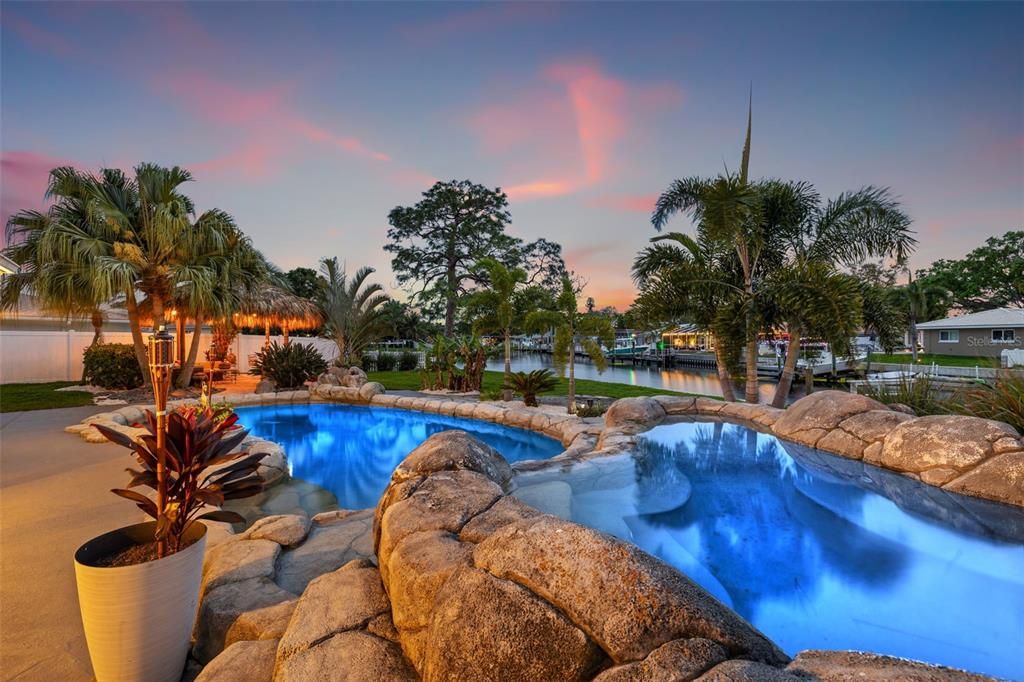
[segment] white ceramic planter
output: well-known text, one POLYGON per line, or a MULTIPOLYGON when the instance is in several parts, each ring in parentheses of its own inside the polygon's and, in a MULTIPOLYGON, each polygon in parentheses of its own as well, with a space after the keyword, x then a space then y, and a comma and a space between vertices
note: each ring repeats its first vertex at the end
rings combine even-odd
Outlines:
POLYGON ((198 540, 183 550, 159 560, 125 567, 96 567, 94 561, 129 545, 152 541, 156 522, 149 522, 126 527, 100 536, 84 544, 75 554, 75 568, 81 614, 94 673, 98 682, 132 681, 179 682, 185 665, 197 607, 206 539, 206 527, 201 523, 193 523, 186 535, 190 539, 198 536, 198 540))

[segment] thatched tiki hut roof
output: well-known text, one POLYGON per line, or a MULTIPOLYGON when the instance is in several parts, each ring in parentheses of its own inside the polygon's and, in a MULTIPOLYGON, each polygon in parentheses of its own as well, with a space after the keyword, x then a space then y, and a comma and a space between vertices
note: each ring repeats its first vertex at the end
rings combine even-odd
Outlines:
POLYGON ((319 309, 315 303, 309 300, 295 295, 280 287, 269 285, 264 285, 247 296, 242 302, 234 316, 234 323, 238 326, 264 326, 268 345, 271 326, 279 326, 282 330, 285 344, 289 343, 288 334, 291 329, 316 329, 323 323, 319 309))

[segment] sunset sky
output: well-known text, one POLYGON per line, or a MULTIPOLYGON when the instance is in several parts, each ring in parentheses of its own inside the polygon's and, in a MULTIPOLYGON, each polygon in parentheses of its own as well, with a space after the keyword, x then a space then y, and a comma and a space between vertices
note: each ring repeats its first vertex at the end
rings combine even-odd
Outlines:
POLYGON ((714 4, 197 3, 2 3, 0 122, 2 213, 41 206, 46 173, 54 165, 129 167, 142 160, 186 166, 197 179, 187 190, 201 209, 218 207, 230 212, 263 252, 286 270, 337 254, 352 269, 369 263, 389 288, 395 284, 383 246, 390 208, 413 203, 435 179, 466 179, 502 188, 510 195, 513 234, 528 240, 543 236, 563 243, 568 264, 587 278, 598 305, 627 306, 634 294, 628 275, 631 259, 654 233, 648 218, 654 197, 676 177, 713 174, 738 165, 750 83, 755 96, 751 174, 812 181, 825 196, 871 184, 890 186, 901 197, 922 242, 911 263, 922 268, 938 257, 959 257, 989 236, 1024 227, 1024 3, 714 4))

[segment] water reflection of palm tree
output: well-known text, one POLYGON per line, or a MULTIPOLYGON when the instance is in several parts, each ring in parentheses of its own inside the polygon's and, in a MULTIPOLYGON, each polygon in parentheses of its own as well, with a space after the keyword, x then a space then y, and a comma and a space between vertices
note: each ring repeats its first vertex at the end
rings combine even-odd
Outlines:
POLYGON ((821 506, 793 485, 797 477, 813 478, 783 452, 774 439, 759 439, 756 432, 733 425, 697 426, 689 441, 670 446, 641 438, 637 457, 646 464, 638 467, 638 490, 650 489, 654 484, 643 479, 649 476, 674 478, 673 465, 690 479, 694 491, 689 502, 676 510, 640 517, 646 525, 667 530, 725 587, 737 612, 752 620, 759 602, 769 597, 811 594, 822 579, 829 575, 863 585, 883 586, 899 577, 905 563, 899 546, 845 519, 856 516, 866 492, 852 485, 814 480, 813 486, 841 486, 841 494, 830 497, 844 501, 844 515, 821 506))

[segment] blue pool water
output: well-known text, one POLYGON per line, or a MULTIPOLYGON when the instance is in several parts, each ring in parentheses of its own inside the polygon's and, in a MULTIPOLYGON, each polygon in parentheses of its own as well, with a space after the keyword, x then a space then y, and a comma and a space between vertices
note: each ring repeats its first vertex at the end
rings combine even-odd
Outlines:
POLYGON ((907 657, 1015 679, 1024 679, 1024 510, 949 494, 889 472, 796 446, 736 425, 707 422, 662 425, 645 434, 635 453, 518 475, 518 496, 535 506, 627 539, 675 566, 758 627, 791 655, 806 648, 857 649, 907 657))
POLYGON ((236 410, 242 424, 254 435, 280 443, 285 449, 293 476, 318 485, 332 492, 342 508, 357 509, 376 505, 388 482, 395 467, 416 447, 434 433, 451 429, 465 430, 498 450, 510 462, 528 459, 546 459, 564 450, 556 440, 528 431, 474 420, 395 409, 323 403, 242 407, 236 410))

